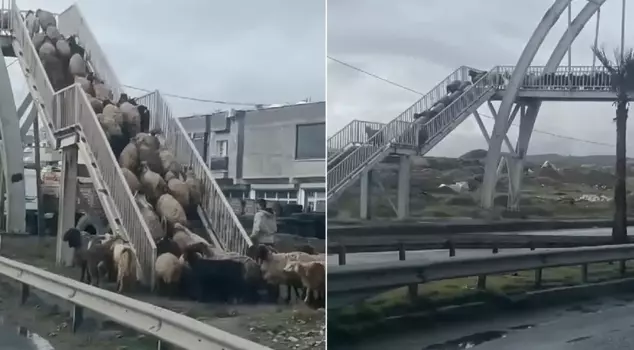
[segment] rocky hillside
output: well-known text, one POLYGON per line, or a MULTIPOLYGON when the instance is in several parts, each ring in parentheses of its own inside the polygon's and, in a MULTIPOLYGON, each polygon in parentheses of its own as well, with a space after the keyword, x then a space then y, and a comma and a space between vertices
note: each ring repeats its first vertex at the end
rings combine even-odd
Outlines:
MULTIPOLYGON (((525 217, 600 217, 609 215, 611 211, 612 188, 614 181, 614 156, 565 156, 554 154, 534 155, 528 156, 522 190, 521 209, 520 213, 510 213, 505 211, 508 191, 508 180, 505 169, 497 185, 497 192, 495 200, 496 209, 493 213, 481 211, 477 205, 484 169, 485 150, 473 150, 457 158, 415 158, 413 167, 411 187, 411 210, 413 216, 424 217, 471 217, 480 218, 486 215, 525 217)), ((393 206, 396 202, 397 175, 398 169, 396 165, 387 163, 380 165, 377 174, 383 186, 374 185, 375 196, 372 205, 374 215, 380 217, 394 217, 393 206)), ((346 218, 358 217, 359 197, 359 188, 357 183, 343 195, 337 204, 329 204, 329 217, 346 218)), ((634 179, 634 162, 628 174, 634 179)), ((634 188, 633 182, 630 188, 634 188)))

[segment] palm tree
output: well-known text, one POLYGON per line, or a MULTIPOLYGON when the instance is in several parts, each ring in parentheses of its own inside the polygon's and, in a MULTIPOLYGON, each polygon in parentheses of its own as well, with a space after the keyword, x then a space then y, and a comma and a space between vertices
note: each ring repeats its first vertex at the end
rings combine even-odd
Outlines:
POLYGON ((622 54, 616 53, 614 62, 609 59, 606 54, 604 49, 593 47, 592 51, 611 76, 611 89, 616 95, 616 100, 614 104, 616 107, 616 136, 616 182, 614 190, 614 200, 615 208, 612 235, 614 243, 625 243, 629 240, 627 238, 626 165, 626 133, 629 104, 633 92, 634 94, 634 49, 629 49, 622 54))

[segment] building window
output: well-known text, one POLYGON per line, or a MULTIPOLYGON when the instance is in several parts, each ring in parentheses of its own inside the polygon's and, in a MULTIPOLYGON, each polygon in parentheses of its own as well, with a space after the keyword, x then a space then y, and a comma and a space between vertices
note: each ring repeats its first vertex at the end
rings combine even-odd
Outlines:
POLYGON ((216 141, 216 154, 220 157, 228 157, 228 141, 226 140, 219 140, 221 141, 216 141))
POLYGON ((204 151, 204 142, 205 134, 204 132, 202 133, 190 133, 189 135, 195 147, 201 156, 204 156, 205 152, 204 151))
POLYGON ((325 131, 325 123, 316 123, 314 124, 305 124, 297 125, 296 130, 296 137, 295 158, 300 160, 313 159, 325 159, 325 146, 326 142, 325 131))
POLYGON ((285 203, 289 204, 292 203, 297 203, 297 191, 275 191, 255 190, 255 199, 259 199, 261 198, 267 201, 273 201, 285 203))
POLYGON ((326 197, 325 190, 305 190, 306 195, 305 199, 306 203, 306 211, 313 212, 325 212, 326 208, 326 197))

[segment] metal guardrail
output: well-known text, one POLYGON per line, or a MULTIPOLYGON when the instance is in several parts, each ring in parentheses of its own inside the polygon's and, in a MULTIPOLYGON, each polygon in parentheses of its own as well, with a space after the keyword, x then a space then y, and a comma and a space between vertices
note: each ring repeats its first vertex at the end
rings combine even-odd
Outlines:
MULTIPOLYGON (((467 277, 510 273, 527 270, 536 270, 536 285, 541 284, 541 269, 566 266, 581 265, 582 281, 587 282, 588 264, 615 261, 619 261, 621 275, 625 274, 625 261, 634 259, 634 244, 558 249, 511 254, 500 254, 482 257, 456 257, 441 261, 414 260, 352 265, 328 266, 328 308, 335 308, 357 302, 376 294, 404 286, 410 287, 410 295, 415 293, 418 285, 435 281, 467 277)), ((481 278, 478 284, 482 289, 485 280, 481 278)))
POLYGON ((0 256, 0 274, 22 283, 22 303, 28 295, 30 286, 70 302, 73 304, 73 331, 80 325, 83 314, 83 308, 89 309, 105 316, 121 324, 169 343, 190 350, 210 350, 214 349, 239 350, 271 350, 269 348, 223 331, 186 316, 118 294, 98 288, 15 261, 0 256))

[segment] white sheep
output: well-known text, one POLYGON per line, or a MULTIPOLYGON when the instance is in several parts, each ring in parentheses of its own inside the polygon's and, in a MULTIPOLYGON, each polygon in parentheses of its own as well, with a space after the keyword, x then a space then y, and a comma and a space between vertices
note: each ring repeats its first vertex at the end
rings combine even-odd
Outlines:
POLYGON ((167 181, 167 185, 168 191, 178 202, 183 208, 187 208, 189 206, 190 200, 189 188, 185 182, 177 178, 172 178, 167 181))
POLYGON ((175 198, 171 194, 166 193, 166 194, 161 195, 157 202, 156 207, 157 213, 162 220, 171 225, 179 223, 183 225, 187 225, 187 217, 185 212, 183 208, 175 198))
POLYGON ((127 168, 123 167, 121 167, 121 169, 122 173, 131 192, 131 193, 135 193, 139 191, 141 187, 139 180, 133 172, 127 168))
POLYGON ((171 253, 167 252, 160 255, 156 260, 155 265, 155 269, 157 280, 156 288, 158 293, 160 294, 165 290, 169 290, 170 295, 175 296, 178 290, 183 268, 185 262, 180 259, 171 253))
POLYGON ((76 53, 71 56, 71 57, 69 61, 69 72, 73 75, 75 76, 86 77, 87 73, 87 67, 86 63, 82 57, 78 54, 76 53))
POLYGON ((186 174, 186 179, 185 183, 186 183, 189 189, 190 203, 191 207, 195 208, 200 205, 201 201, 202 193, 203 189, 202 184, 198 179, 196 179, 195 175, 191 167, 186 174))
POLYGON ((133 172, 136 172, 140 165, 139 158, 138 150, 134 142, 132 141, 125 146, 121 153, 119 157, 119 163, 120 167, 128 169, 133 172))
POLYGON ((140 179, 141 184, 143 191, 147 198, 151 203, 155 203, 163 194, 167 192, 167 185, 164 179, 158 174, 149 169, 148 164, 142 161, 142 169, 140 179))

